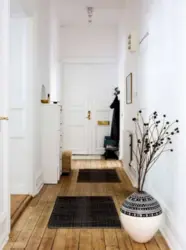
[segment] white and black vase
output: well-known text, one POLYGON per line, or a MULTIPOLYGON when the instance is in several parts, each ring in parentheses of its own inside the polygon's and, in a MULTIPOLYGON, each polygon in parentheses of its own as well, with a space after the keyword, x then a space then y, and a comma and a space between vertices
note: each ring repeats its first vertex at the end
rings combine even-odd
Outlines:
POLYGON ((137 242, 140 243, 145 243, 151 240, 158 230, 160 226, 162 220, 163 212, 162 214, 162 209, 160 205, 157 200, 152 197, 152 196, 145 192, 136 193, 138 192, 136 192, 129 196, 124 202, 122 206, 120 212, 121 222, 124 228, 132 239, 137 242))

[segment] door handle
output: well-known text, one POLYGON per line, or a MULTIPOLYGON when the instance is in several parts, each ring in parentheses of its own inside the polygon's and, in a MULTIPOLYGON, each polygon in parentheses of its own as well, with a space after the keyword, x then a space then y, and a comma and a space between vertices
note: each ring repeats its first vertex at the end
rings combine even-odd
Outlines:
POLYGON ((10 119, 8 117, 0 116, 0 121, 8 121, 10 119))
POLYGON ((88 116, 86 118, 89 120, 91 120, 91 111, 88 111, 88 116))

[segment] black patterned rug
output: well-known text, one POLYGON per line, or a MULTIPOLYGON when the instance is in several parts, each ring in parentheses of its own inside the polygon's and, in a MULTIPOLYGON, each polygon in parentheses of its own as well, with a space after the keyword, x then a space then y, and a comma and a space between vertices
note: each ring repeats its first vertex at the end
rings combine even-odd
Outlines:
POLYGON ((78 183, 116 183, 120 182, 120 180, 115 169, 80 169, 79 172, 77 180, 78 183))
POLYGON ((112 197, 106 196, 85 196, 81 197, 57 197, 55 205, 48 224, 48 227, 52 229, 63 228, 121 228, 120 220, 114 203, 112 197))

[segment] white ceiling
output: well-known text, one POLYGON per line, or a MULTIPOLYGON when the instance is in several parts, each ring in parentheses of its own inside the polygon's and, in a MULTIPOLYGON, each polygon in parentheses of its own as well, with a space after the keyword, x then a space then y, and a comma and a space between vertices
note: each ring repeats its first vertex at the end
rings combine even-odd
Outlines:
POLYGON ((94 11, 92 21, 93 19, 93 24, 100 25, 113 25, 117 24, 120 20, 122 13, 123 8, 124 10, 125 4, 125 0, 54 0, 53 2, 56 12, 57 17, 60 21, 61 25, 81 25, 85 24, 85 26, 88 22, 88 16, 87 12, 86 7, 93 7, 94 11))
POLYGON ((37 0, 10 0, 10 12, 11 16, 28 16, 32 15, 35 9, 35 1, 37 0))
POLYGON ((125 6, 125 0, 53 0, 53 2, 59 6, 64 7, 64 6, 68 7, 67 6, 75 8, 78 8, 87 6, 91 6, 97 8, 111 9, 116 8, 118 9, 126 7, 125 6))
MULTIPOLYGON (((122 13, 122 11, 125 7, 125 2, 128 0, 50 0, 54 10, 55 15, 59 21, 61 25, 67 26, 70 25, 87 25, 88 21, 88 16, 87 12, 86 7, 94 7, 93 20, 93 24, 98 25, 115 25, 119 23, 122 13)), ((36 3, 44 1, 46 0, 11 0, 11 15, 19 15, 23 13, 27 15, 32 15, 34 11, 38 6, 36 3)))

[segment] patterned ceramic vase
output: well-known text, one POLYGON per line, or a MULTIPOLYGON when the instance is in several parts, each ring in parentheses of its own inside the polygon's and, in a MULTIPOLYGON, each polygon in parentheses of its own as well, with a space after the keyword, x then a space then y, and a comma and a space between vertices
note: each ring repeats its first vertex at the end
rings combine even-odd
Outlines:
POLYGON ((121 222, 124 228, 128 233, 131 238, 135 241, 139 243, 145 243, 151 240, 155 234, 158 230, 160 226, 162 218, 162 210, 160 205, 157 200, 155 200, 152 196, 145 192, 141 192, 143 193, 134 193, 127 198, 124 202, 121 208, 121 215, 120 213, 121 218, 121 222))

